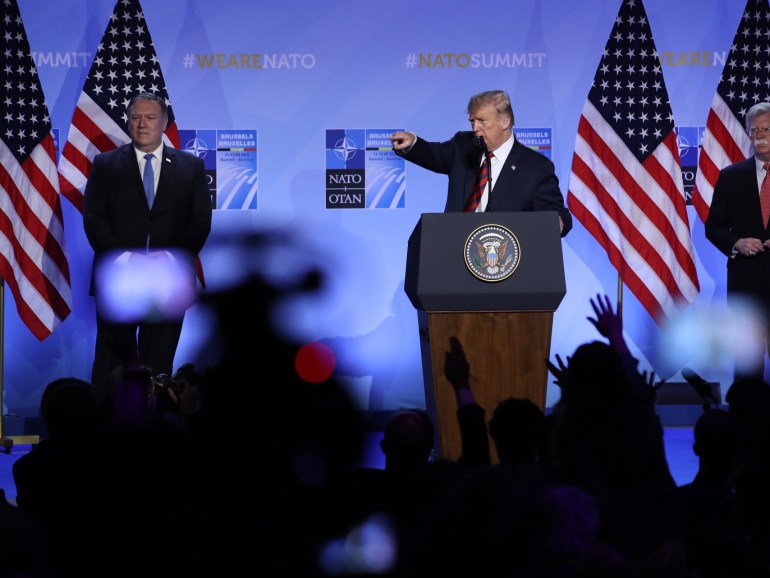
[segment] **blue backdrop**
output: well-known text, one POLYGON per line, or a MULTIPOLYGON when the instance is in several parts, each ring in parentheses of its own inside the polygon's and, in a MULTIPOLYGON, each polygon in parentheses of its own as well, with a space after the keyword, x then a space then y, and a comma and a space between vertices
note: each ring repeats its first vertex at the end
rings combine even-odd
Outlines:
MULTIPOLYGON (((291 276, 317 263, 328 273, 324 291, 310 298, 292 301, 275 313, 279 322, 297 340, 324 340, 336 350, 339 373, 362 409, 385 410, 424 404, 417 315, 403 290, 407 239, 422 213, 443 211, 447 178, 406 164, 402 202, 379 208, 326 208, 327 132, 407 128, 431 140, 442 140, 468 126, 465 106, 471 93, 496 87, 512 94, 517 130, 551 141, 543 151, 553 159, 566 198, 578 119, 621 0, 514 0, 482 8, 463 2, 262 0, 258 1, 147 0, 142 4, 179 127, 185 136, 215 138, 218 130, 256 137, 248 186, 253 198, 214 211, 213 235, 235 230, 276 231, 297 238, 292 250, 270 264, 272 274, 291 276)), ((678 127, 683 131, 682 153, 691 155, 706 116, 745 4, 743 0, 644 0, 678 127)), ((44 342, 38 342, 20 321, 10 292, 4 292, 4 412, 34 416, 42 389, 52 378, 67 375, 89 378, 95 337, 93 302, 87 293, 91 254, 77 209, 63 199, 67 250, 71 269, 74 306, 71 316, 44 342)), ((115 4, 112 0, 18 0, 54 124, 64 141, 79 94, 115 4)), ((726 386, 731 381, 731 366, 709 321, 719 317, 724 298, 725 259, 704 238, 702 223, 688 207, 702 293, 688 313, 698 322, 695 332, 675 332, 676 341, 659 329, 629 291, 623 291, 623 310, 628 340, 645 367, 676 381, 683 364, 726 386), (672 360, 661 352, 682 352, 672 360)), ((592 314, 588 300, 599 292, 618 297, 618 275, 595 240, 578 223, 563 241, 567 294, 555 314, 551 354, 570 355, 580 343, 599 337, 586 318, 592 314)), ((176 365, 193 356, 205 317, 196 306, 188 314, 176 365)), ((201 255, 211 283, 246 263, 224 263, 212 242, 201 255)), ((547 405, 558 400, 558 388, 549 384, 547 405)), ((261 267, 264 256, 252 255, 249 267, 261 267)))

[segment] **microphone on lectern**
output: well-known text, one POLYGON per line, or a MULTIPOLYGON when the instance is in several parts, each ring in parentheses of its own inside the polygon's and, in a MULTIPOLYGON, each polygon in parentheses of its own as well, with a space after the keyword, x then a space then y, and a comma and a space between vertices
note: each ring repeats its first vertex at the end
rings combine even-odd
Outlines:
POLYGON ((711 386, 706 380, 690 368, 688 367, 682 367, 681 372, 684 379, 703 400, 703 405, 704 409, 709 409, 711 405, 718 406, 718 401, 715 396, 711 386))

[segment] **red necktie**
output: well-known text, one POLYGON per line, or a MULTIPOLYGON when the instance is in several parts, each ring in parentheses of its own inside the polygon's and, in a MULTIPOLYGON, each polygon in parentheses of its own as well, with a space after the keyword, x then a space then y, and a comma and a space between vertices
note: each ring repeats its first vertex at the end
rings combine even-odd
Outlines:
MULTIPOLYGON (((475 211, 479 204, 488 181, 488 164, 485 158, 483 158, 475 183, 472 189, 471 194, 466 203, 464 210, 466 212, 471 212, 475 211)), ((490 160, 494 155, 490 151, 489 156, 490 160)))
POLYGON ((764 163, 765 174, 760 191, 760 200, 763 222, 763 226, 767 227, 768 221, 768 216, 770 216, 770 163, 764 163))

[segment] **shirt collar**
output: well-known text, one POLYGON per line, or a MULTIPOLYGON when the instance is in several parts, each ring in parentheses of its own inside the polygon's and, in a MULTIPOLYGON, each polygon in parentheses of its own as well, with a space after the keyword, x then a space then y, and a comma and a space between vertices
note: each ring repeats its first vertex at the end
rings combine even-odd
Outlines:
POLYGON ((495 151, 491 151, 494 153, 494 158, 497 158, 503 161, 507 158, 513 146, 515 138, 513 132, 508 139, 499 147, 495 151))
POLYGON ((155 150, 146 152, 142 151, 135 147, 134 148, 135 153, 138 161, 140 162, 144 161, 145 154, 152 153, 156 159, 161 160, 162 158, 163 146, 164 146, 162 142, 155 150))

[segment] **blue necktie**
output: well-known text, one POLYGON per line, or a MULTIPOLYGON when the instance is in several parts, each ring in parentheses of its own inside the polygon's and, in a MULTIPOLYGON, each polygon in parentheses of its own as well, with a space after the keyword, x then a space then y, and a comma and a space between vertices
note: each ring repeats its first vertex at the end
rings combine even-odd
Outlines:
POLYGON ((143 184, 145 193, 149 207, 152 208, 155 195, 154 190, 154 172, 152 164, 152 161, 155 155, 147 153, 144 157, 146 161, 143 173, 143 184))

